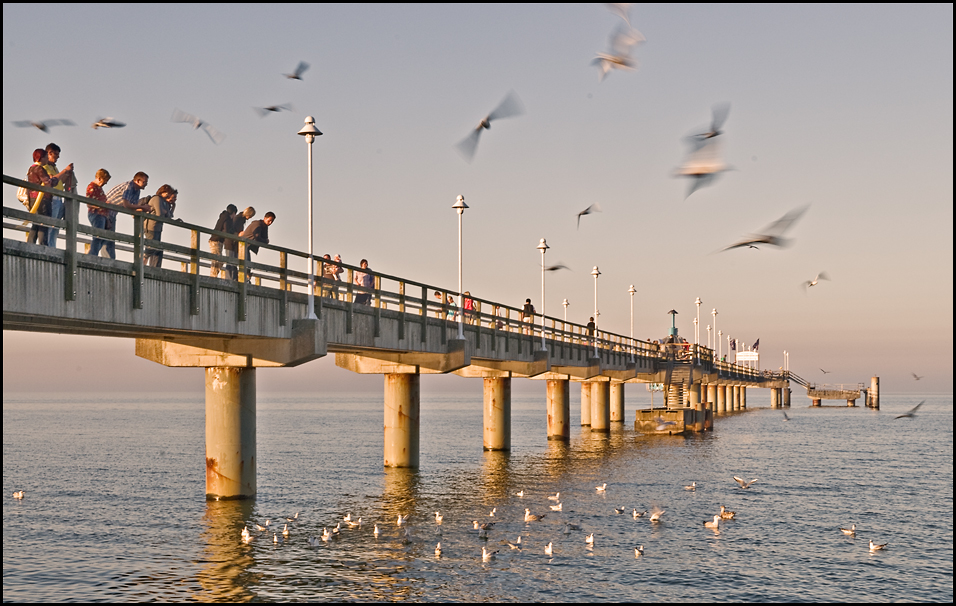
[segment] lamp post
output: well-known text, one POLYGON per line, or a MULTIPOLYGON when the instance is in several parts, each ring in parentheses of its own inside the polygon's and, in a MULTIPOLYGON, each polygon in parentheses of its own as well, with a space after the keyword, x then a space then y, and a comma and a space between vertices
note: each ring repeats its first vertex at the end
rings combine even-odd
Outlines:
POLYGON ((702 303, 701 299, 698 296, 695 301, 697 312, 695 324, 695 344, 699 345, 699 339, 700 335, 699 331, 700 315, 700 307, 702 303))
POLYGON ((566 324, 567 320, 567 309, 569 305, 569 301, 565 297, 562 304, 564 308, 564 321, 566 324))
POLYGON ((315 137, 323 134, 314 124, 313 116, 306 116, 305 125, 297 134, 304 136, 308 146, 308 262, 309 266, 308 273, 308 308, 306 319, 317 320, 314 310, 314 272, 313 235, 313 170, 312 147, 315 137))
POLYGON ((633 284, 629 286, 628 292, 630 295, 630 337, 631 341, 630 345, 631 353, 631 361, 634 362, 634 345, 633 341, 634 325, 634 309, 633 311, 634 294, 637 292, 633 284))
POLYGON ((598 320, 599 316, 598 305, 598 278, 601 273, 598 267, 594 266, 591 273, 594 277, 594 306, 595 328, 593 337, 594 341, 594 351, 595 357, 598 357, 597 339, 598 333, 598 320))
POLYGON ((718 358, 719 361, 721 359, 722 347, 721 336, 722 338, 722 331, 718 330, 717 333, 718 358))
POLYGON ((459 303, 461 307, 459 310, 458 335, 458 339, 464 340, 463 329, 464 307, 462 276, 462 216, 465 209, 470 208, 465 204, 463 195, 458 195, 456 202, 452 207, 457 210, 458 218, 458 269, 459 303))
POLYGON ((707 325, 708 336, 707 347, 711 349, 711 331, 712 329, 710 325, 707 325))
POLYGON ((731 349, 730 345, 731 339, 731 337, 728 333, 727 337, 728 347, 728 358, 730 355, 731 349))
POLYGON ((545 325, 546 321, 545 312, 545 277, 546 271, 545 258, 545 254, 549 247, 546 242, 545 238, 541 238, 537 247, 537 249, 541 251, 541 269, 542 267, 541 277, 541 350, 546 350, 545 333, 545 325))
MULTIPOLYGON (((697 363, 697 357, 698 353, 699 339, 695 338, 695 345, 694 352, 695 366, 697 363)), ((695 317, 693 321, 695 335, 699 335, 699 319, 695 317)))
MULTIPOLYGON (((718 312, 714 307, 712 311, 713 321, 713 325, 714 335, 718 335, 716 319, 718 312)), ((718 347, 718 342, 715 338, 712 349, 717 351, 718 347)), ((719 355, 718 358, 719 360, 719 355)))

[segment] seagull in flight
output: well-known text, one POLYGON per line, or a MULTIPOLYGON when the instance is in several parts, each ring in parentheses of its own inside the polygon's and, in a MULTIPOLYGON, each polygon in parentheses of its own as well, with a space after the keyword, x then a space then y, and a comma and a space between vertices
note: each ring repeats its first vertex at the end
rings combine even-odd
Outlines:
POLYGON ((656 430, 658 431, 662 431, 666 429, 671 426, 675 426, 678 424, 674 421, 665 420, 662 416, 658 416, 653 420, 658 423, 656 430))
POLYGON ((721 129, 729 114, 730 108, 730 103, 721 103, 712 107, 712 123, 708 130, 702 133, 691 135, 690 139, 694 141, 704 141, 718 136, 725 132, 721 129))
POLYGON ((599 204, 595 203, 585 209, 577 213, 577 227, 579 230, 580 224, 580 217, 588 215, 597 212, 602 212, 599 204))
POLYGON ((733 479, 739 484, 741 488, 745 489, 749 489, 751 485, 757 481, 757 477, 753 479, 748 482, 737 476, 733 476, 733 479))
POLYGON ((661 510, 655 507, 652 510, 650 518, 650 522, 659 522, 662 516, 666 510, 661 510))
POLYGON ((298 80, 302 81, 302 74, 309 68, 309 64, 303 61, 300 61, 292 74, 283 74, 287 79, 298 80))
POLYGON ((285 104, 281 105, 276 105, 265 107, 254 107, 254 110, 261 116, 259 117, 264 117, 270 113, 277 113, 283 111, 292 111, 292 107, 291 104, 285 104))
POLYGON ((825 280, 829 281, 830 279, 825 271, 820 271, 813 280, 810 280, 803 283, 804 288, 806 289, 817 285, 821 280, 825 280))
POLYGON ((809 207, 809 204, 790 211, 783 216, 757 232, 748 236, 725 248, 721 252, 733 249, 745 247, 757 249, 759 244, 784 248, 790 245, 793 241, 782 236, 799 220, 809 207))
POLYGON ((571 269, 559 261, 557 264, 545 267, 545 271, 555 271, 563 269, 569 269, 567 270, 571 269))
POLYGON ((174 109, 171 121, 182 123, 188 123, 192 125, 194 129, 202 129, 217 146, 225 139, 225 135, 201 119, 178 109, 174 109))
POLYGON ((67 119, 50 119, 52 120, 38 121, 37 122, 31 121, 16 121, 12 122, 13 125, 19 127, 34 127, 45 133, 49 133, 49 127, 56 126, 75 126, 75 123, 67 119))
POLYGON ((824 369, 820 368, 820 371, 824 374, 829 374, 833 371, 828 371, 824 369))
POLYGON ((913 375, 914 380, 918 381, 925 377, 924 376, 920 376, 915 373, 913 373, 911 372, 912 377, 913 375))
POLYGON ((645 41, 645 37, 637 30, 625 22, 618 25, 612 33, 609 39, 609 51, 605 53, 597 53, 596 58, 592 60, 592 65, 599 66, 599 81, 603 81, 607 74, 614 69, 621 69, 632 70, 636 69, 636 62, 631 55, 633 47, 645 41))
POLYGON ((92 129, 105 128, 121 128, 126 126, 126 124, 115 119, 111 117, 107 117, 105 118, 101 118, 92 124, 92 129))
POLYGON ((895 417, 895 419, 906 418, 915 418, 917 410, 921 407, 925 400, 923 400, 910 410, 906 413, 895 417))
POLYGON ((783 416, 785 421, 789 421, 791 420, 789 416, 787 415, 786 411, 782 411, 783 416))
POLYGON ((467 162, 471 162, 475 154, 482 130, 490 129, 491 121, 517 116, 524 113, 524 109, 520 100, 517 96, 514 91, 510 91, 494 110, 481 120, 471 133, 456 146, 459 152, 467 162))

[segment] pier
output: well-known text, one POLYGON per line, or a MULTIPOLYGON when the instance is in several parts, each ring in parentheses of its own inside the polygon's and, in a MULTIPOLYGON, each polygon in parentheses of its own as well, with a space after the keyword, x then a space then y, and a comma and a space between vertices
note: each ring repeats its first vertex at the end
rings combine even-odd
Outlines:
POLYGON ((166 238, 179 234, 190 246, 144 239, 144 215, 118 208, 119 220, 133 225, 132 234, 95 229, 79 221, 80 205, 106 206, 84 197, 49 189, 4 176, 6 186, 24 187, 65 198, 66 217, 59 220, 4 206, 3 275, 3 330, 135 338, 135 355, 169 367, 205 368, 206 432, 206 494, 212 499, 253 497, 256 493, 256 370, 297 366, 334 353, 336 365, 356 373, 382 375, 384 411, 383 463, 387 467, 419 467, 421 374, 452 374, 483 381, 483 448, 492 452, 511 449, 511 388, 513 378, 547 381, 547 415, 541 419, 549 440, 570 440, 570 384, 581 383, 581 424, 600 434, 624 423, 625 383, 663 383, 666 408, 638 412, 635 429, 659 433, 712 430, 714 416, 747 409, 747 389, 770 388, 773 407, 790 406, 790 381, 807 384, 793 373, 760 371, 749 366, 719 361, 709 348, 685 342, 651 343, 599 329, 591 335, 585 326, 546 316, 523 323, 520 308, 473 296, 476 308, 459 317, 445 302, 448 289, 345 264, 313 259, 310 273, 292 267, 310 267, 307 253, 260 243, 259 257, 274 262, 244 261, 247 241, 197 225, 151 217, 166 224, 166 238), (34 245, 7 236, 24 230, 28 222, 60 228, 63 248, 34 245), (93 236, 116 241, 119 259, 84 255, 83 244, 93 236), (213 255, 202 248, 212 233, 238 242, 239 258, 213 255), (212 259, 237 265, 239 281, 204 275, 212 259), (149 267, 144 261, 147 248, 164 250, 166 268, 149 267), (323 262, 343 268, 345 281, 323 279, 323 262), (352 283, 356 271, 372 274, 375 286, 366 289, 352 283), (673 422, 661 431, 659 418, 673 422), (357 295, 369 295, 366 304, 357 295))

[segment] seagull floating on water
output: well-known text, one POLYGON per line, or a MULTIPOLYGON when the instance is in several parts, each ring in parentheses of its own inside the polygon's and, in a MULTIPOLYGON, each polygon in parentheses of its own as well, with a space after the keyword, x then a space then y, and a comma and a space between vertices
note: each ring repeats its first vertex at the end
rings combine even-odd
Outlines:
POLYGON ((244 527, 241 532, 241 539, 245 542, 249 542, 252 538, 248 530, 248 528, 244 527))
POLYGON ((551 505, 550 508, 553 511, 562 511, 563 505, 563 504, 559 502, 555 505, 551 505))
POLYGON ((560 501, 560 492, 557 492, 556 494, 552 496, 547 496, 548 500, 555 501, 560 501))
POLYGON ((410 514, 403 516, 399 513, 397 516, 397 525, 400 526, 407 522, 410 514))
POLYGON ((757 481, 757 477, 753 479, 748 482, 737 476, 733 476, 733 479, 739 484, 741 488, 746 489, 750 488, 751 485, 757 481))
POLYGON ((521 548, 521 536, 519 535, 514 543, 508 542, 506 540, 506 544, 513 550, 520 550, 521 548))
POLYGON ((626 509, 625 507, 618 507, 620 508, 615 508, 615 513, 619 515, 624 514, 626 509))
POLYGON ((855 524, 852 524, 850 528, 845 528, 839 527, 840 531, 845 535, 850 536, 855 536, 855 528, 856 530, 855 524))
POLYGON ((545 547, 544 549, 545 555, 550 556, 554 555, 553 554, 553 543, 549 542, 545 547))
POLYGON ((443 520, 443 516, 439 513, 441 512, 436 511, 435 514, 435 518, 436 524, 441 525, 443 520))
POLYGON ((276 545, 281 544, 283 541, 283 539, 279 538, 278 534, 274 532, 274 537, 273 537, 275 546, 276 545))
POLYGON ((728 519, 726 520, 734 519, 736 512, 726 510, 725 506, 721 504, 720 509, 720 514, 719 514, 722 519, 728 519))
POLYGON ((593 545, 594 543, 594 533, 589 533, 585 538, 585 543, 588 545, 593 545))
POLYGON ((355 521, 348 521, 347 523, 351 529, 352 528, 361 527, 362 525, 362 518, 360 517, 355 521))
POLYGON ((498 551, 489 552, 486 547, 482 547, 482 561, 486 562, 494 559, 498 551))
POLYGON ((634 509, 632 514, 634 519, 637 519, 645 516, 648 512, 647 510, 642 511, 644 512, 639 512, 635 509, 634 509))
POLYGON ((434 552, 436 557, 440 557, 442 555, 442 551, 441 542, 438 542, 437 544, 434 552))
POLYGON ((410 533, 410 529, 406 526, 404 530, 404 533, 402 539, 402 543, 404 544, 408 544, 412 542, 412 538, 410 533))
POLYGON ((908 412, 898 416, 894 419, 907 418, 915 418, 917 410, 921 407, 925 400, 923 400, 908 412))
POLYGON ((789 416, 787 415, 786 411, 782 411, 783 416, 785 421, 789 421, 791 420, 789 416))
POLYGON ((255 526, 257 530, 261 532, 266 530, 266 527, 263 526, 257 523, 256 522, 255 526))
POLYGON ((655 508, 651 511, 650 520, 652 522, 660 522, 661 517, 666 511, 655 508))
POLYGON ((13 495, 12 495, 14 499, 22 500, 24 498, 25 494, 23 490, 19 490, 21 491, 17 491, 13 492, 13 495))
POLYGON ((524 496, 524 491, 522 490, 514 494, 520 498, 524 496))
POLYGON ((284 537, 288 537, 289 535, 288 525, 286 524, 285 524, 283 529, 282 534, 284 537))
POLYGON ((635 554, 635 558, 638 558, 643 557, 644 553, 644 545, 639 546, 641 547, 636 547, 634 550, 635 554))
POLYGON ((286 519, 289 523, 293 523, 297 521, 299 516, 299 512, 297 512, 291 517, 287 517, 286 519))
POLYGON ((525 513, 524 520, 525 522, 536 521, 543 519, 547 514, 531 514, 530 509, 526 508, 525 513))
POLYGON ((346 522, 350 522, 352 518, 351 519, 351 514, 349 511, 343 518, 344 521, 346 522))
POLYGON ((489 512, 489 517, 494 517, 496 513, 496 507, 489 512))
POLYGON ((373 535, 377 538, 381 533, 381 531, 376 523, 374 526, 373 531, 373 535))
POLYGON ((721 518, 721 514, 718 514, 713 517, 713 521, 705 521, 704 526, 711 529, 718 530, 721 518))
POLYGON ((607 484, 608 483, 604 483, 600 486, 595 487, 598 493, 602 493, 606 492, 607 484))
POLYGON ((887 547, 888 543, 882 544, 875 544, 871 539, 869 542, 869 551, 872 552, 880 550, 884 550, 887 547))
POLYGON ((685 490, 692 491, 696 491, 696 481, 695 481, 690 485, 688 485, 684 487, 685 490))

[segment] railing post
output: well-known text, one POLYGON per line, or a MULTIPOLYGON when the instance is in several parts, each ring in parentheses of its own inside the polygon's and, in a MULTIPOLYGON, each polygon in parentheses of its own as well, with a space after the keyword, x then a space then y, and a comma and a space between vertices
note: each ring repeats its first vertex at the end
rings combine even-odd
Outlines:
POLYGON ((374 305, 375 309, 374 314, 374 328, 373 337, 380 337, 381 300, 381 277, 376 274, 373 278, 373 286, 374 292, 370 294, 374 295, 374 305))
POLYGON ((421 297, 421 329, 420 342, 425 344, 426 340, 427 314, 428 297, 427 299, 427 286, 422 286, 421 297))
POLYGON ((346 326, 346 334, 351 334, 353 326, 353 313, 354 309, 353 296, 353 270, 348 268, 346 275, 347 275, 346 296, 347 305, 346 326))
POLYGON ((399 340, 403 340, 405 337, 405 282, 401 281, 399 284, 399 315, 399 324, 398 328, 399 332, 399 340))
POLYGON ((64 215, 67 222, 65 244, 65 258, 66 264, 64 276, 64 298, 67 302, 76 300, 77 254, 76 248, 77 244, 78 209, 79 203, 74 198, 64 198, 65 211, 64 215))
POLYGON ((237 321, 245 321, 246 317, 247 271, 245 263, 247 242, 240 240, 237 253, 238 255, 237 263, 238 271, 238 289, 237 312, 237 321))
POLYGON ((191 256, 189 269, 190 275, 190 315, 198 315, 200 310, 199 295, 199 269, 200 265, 199 252, 199 248, 200 234, 198 230, 191 230, 191 256))
POLYGON ((144 215, 141 213, 137 213, 133 215, 134 227, 133 275, 133 305, 134 309, 143 309, 143 303, 144 269, 144 215))
POLYGON ((285 326, 287 322, 288 292, 287 261, 287 253, 283 251, 279 251, 280 275, 279 283, 280 293, 279 322, 280 326, 285 326))

